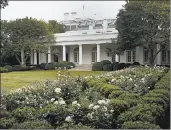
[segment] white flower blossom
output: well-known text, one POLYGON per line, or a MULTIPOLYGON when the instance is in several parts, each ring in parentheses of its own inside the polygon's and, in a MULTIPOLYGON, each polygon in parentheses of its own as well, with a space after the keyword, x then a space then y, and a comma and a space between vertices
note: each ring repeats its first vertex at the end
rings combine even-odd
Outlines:
POLYGON ((96 105, 92 108, 95 110, 96 110, 101 107, 98 105, 96 105))
POLYGON ((107 111, 107 107, 105 106, 101 109, 105 112, 107 111))
POLYGON ((115 112, 113 111, 115 110, 110 110, 111 113, 115 112))
POLYGON ((92 119, 93 118, 92 113, 88 113, 87 116, 88 118, 92 119))
POLYGON ((72 122, 72 120, 71 116, 67 116, 65 120, 67 122, 72 122))
POLYGON ((52 97, 51 102, 55 101, 55 98, 53 98, 52 97))
POLYGON ((56 93, 60 93, 61 92, 61 88, 55 88, 55 91, 56 93))
POLYGON ((98 104, 103 105, 101 104, 106 104, 106 101, 104 100, 98 100, 98 104))
POLYGON ((90 104, 89 107, 89 109, 93 108, 94 104, 90 104))
POLYGON ((60 106, 61 105, 65 105, 66 104, 64 100, 60 100, 62 101, 59 101, 60 106))
POLYGON ((76 105, 77 103, 77 101, 73 101, 72 104, 72 105, 76 105))
POLYGON ((58 103, 58 101, 56 101, 53 103, 57 105, 58 103))

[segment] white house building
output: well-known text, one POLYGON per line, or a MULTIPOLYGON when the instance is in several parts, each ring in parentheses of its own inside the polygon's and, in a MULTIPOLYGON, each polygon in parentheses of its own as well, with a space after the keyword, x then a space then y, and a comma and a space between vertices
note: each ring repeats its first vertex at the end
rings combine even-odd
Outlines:
MULTIPOLYGON (((64 33, 61 33, 55 34, 56 38, 56 43, 49 47, 48 52, 49 53, 54 49, 57 48, 60 50, 60 54, 57 56, 49 54, 38 53, 32 51, 31 58, 31 64, 39 64, 44 63, 55 62, 66 61, 73 62, 77 65, 89 64, 89 65, 95 62, 99 62, 103 60, 107 60, 128 63, 132 63, 136 61, 140 63, 141 64, 148 64, 148 52, 145 48, 141 47, 136 47, 136 49, 132 51, 128 50, 124 51, 125 52, 121 55, 113 57, 106 53, 106 48, 110 48, 112 47, 111 40, 112 38, 116 38, 117 34, 117 30, 114 27, 114 25, 115 19, 104 19, 98 20, 87 18, 84 19, 76 18, 76 12, 72 12, 71 14, 67 13, 64 14, 65 20, 60 22, 66 25, 66 30, 68 30, 64 33)), ((160 52, 157 56, 155 60, 155 64, 170 64, 170 50, 165 50, 160 52)), ((160 48, 160 46, 156 46, 154 47, 156 51, 160 48)))

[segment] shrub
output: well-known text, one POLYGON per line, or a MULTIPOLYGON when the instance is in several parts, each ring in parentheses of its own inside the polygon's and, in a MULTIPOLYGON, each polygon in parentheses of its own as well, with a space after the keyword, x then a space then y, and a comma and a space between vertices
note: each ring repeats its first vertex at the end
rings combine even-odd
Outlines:
POLYGON ((3 73, 8 72, 8 69, 4 67, 0 67, 0 73, 3 73))
POLYGON ((110 64, 112 63, 108 60, 103 60, 101 61, 102 65, 103 66, 104 66, 108 64, 110 64))
POLYGON ((47 63, 41 63, 40 66, 41 69, 45 69, 45 67, 47 63))
POLYGON ((63 61, 59 63, 59 67, 61 67, 61 69, 68 68, 68 64, 69 65, 67 61, 63 61))
POLYGON ((92 71, 102 71, 103 69, 102 63, 101 62, 97 62, 93 64, 92 67, 92 71))
POLYGON ((127 122, 126 122, 122 125, 122 129, 160 129, 160 127, 158 125, 152 124, 148 122, 137 121, 133 122, 129 121, 127 122))
POLYGON ((10 119, 6 118, 0 118, 0 129, 7 129, 11 128, 14 123, 15 123, 15 119, 13 118, 10 119))
POLYGON ((125 63, 125 67, 129 67, 133 64, 130 63, 125 63))
POLYGON ((30 69, 28 66, 15 65, 14 66, 12 69, 14 71, 26 71, 30 69))
POLYGON ((73 124, 64 123, 62 126, 58 126, 57 129, 94 129, 89 126, 84 125, 80 123, 75 125, 73 124))
POLYGON ((32 121, 28 121, 21 123, 17 123, 12 126, 12 129, 53 129, 53 127, 49 124, 46 123, 46 122, 34 120, 32 121))
POLYGON ((68 65, 73 66, 71 67, 75 68, 75 64, 72 62, 68 62, 68 65))
POLYGON ((135 62, 131 65, 140 65, 140 63, 139 62, 135 62))
POLYGON ((12 72, 12 66, 8 65, 3 66, 8 69, 8 72, 12 72))
POLYGON ((115 71, 119 69, 119 63, 118 62, 114 62, 113 65, 113 70, 115 71))
POLYGON ((45 70, 52 70, 53 68, 53 64, 49 63, 48 62, 45 66, 45 70))
POLYGON ((114 90, 114 92, 113 90, 109 96, 109 98, 116 98, 120 96, 120 95, 124 93, 124 91, 120 90, 114 90))
POLYGON ((113 69, 113 68, 112 64, 107 64, 103 66, 103 70, 106 71, 112 71, 113 69))
POLYGON ((36 110, 34 108, 30 107, 26 107, 22 108, 18 108, 12 112, 13 117, 15 117, 18 121, 19 122, 23 122, 27 120, 33 120, 35 117, 36 110))
POLYGON ((125 63, 119 63, 118 68, 118 70, 124 69, 125 67, 125 63))

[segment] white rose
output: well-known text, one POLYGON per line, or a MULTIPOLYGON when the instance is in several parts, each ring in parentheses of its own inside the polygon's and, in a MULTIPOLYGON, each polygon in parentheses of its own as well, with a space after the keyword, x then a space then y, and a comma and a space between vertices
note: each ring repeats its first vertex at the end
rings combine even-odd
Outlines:
POLYGON ((88 118, 92 119, 93 118, 92 113, 88 113, 87 116, 88 118))
POLYGON ((67 122, 72 122, 72 118, 69 116, 67 116, 65 120, 67 122))
POLYGON ((77 101, 75 101, 71 103, 73 104, 71 105, 76 105, 77 103, 77 101))
POLYGON ((55 91, 56 93, 60 93, 61 92, 61 88, 55 88, 55 91))
POLYGON ((106 101, 104 100, 98 100, 98 104, 103 105, 101 104, 106 104, 106 101))
POLYGON ((75 104, 79 107, 81 107, 81 105, 79 103, 75 104))
POLYGON ((110 110, 111 113, 115 112, 113 111, 115 110, 110 110))
POLYGON ((62 100, 58 102, 60 103, 58 104, 62 105, 66 104, 65 101, 62 100))
POLYGON ((90 110, 94 105, 95 104, 90 104, 89 107, 90 110))
POLYGON ((53 103, 57 105, 58 103, 58 101, 56 101, 53 103))
POLYGON ((102 109, 105 113, 107 111, 107 107, 104 106, 102 109))
POLYGON ((55 98, 53 98, 52 97, 51 102, 55 101, 55 98))
POLYGON ((96 105, 92 108, 95 110, 96 110, 101 107, 98 105, 96 105))

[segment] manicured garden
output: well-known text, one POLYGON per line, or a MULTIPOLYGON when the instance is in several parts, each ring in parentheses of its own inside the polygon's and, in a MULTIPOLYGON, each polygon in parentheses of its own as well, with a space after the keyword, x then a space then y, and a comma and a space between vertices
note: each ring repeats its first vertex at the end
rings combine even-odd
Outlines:
POLYGON ((0 128, 24 129, 29 128, 44 129, 48 128, 57 129, 119 129, 144 129, 165 128, 169 128, 170 111, 170 72, 167 68, 161 67, 156 67, 152 68, 146 67, 140 67, 136 68, 128 68, 123 70, 110 72, 93 76, 75 77, 69 75, 67 70, 62 70, 57 73, 55 80, 38 82, 28 87, 22 89, 18 89, 9 94, 2 96, 2 107, 1 109, 2 113, 0 121, 0 128))

